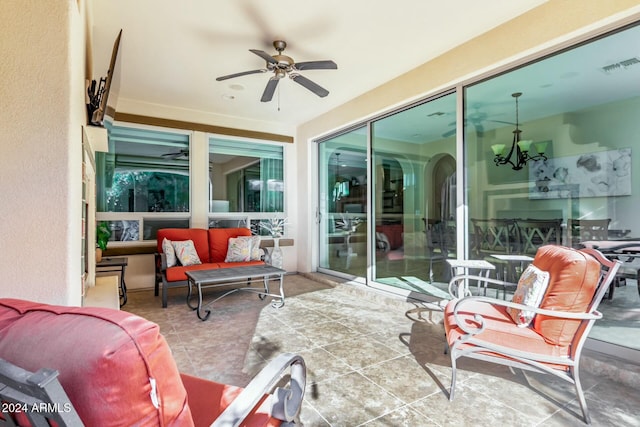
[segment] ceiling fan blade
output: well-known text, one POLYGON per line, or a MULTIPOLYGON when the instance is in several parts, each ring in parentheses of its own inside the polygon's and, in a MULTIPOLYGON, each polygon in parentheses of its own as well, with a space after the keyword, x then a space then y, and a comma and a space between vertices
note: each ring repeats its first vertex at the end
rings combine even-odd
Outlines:
POLYGON ((490 120, 487 121, 489 122, 498 123, 511 125, 514 126, 516 125, 516 123, 508 121, 490 120))
POLYGON ((446 138, 452 136, 456 133, 456 129, 452 129, 442 134, 442 137, 446 138))
POLYGON ((298 74, 293 73, 289 75, 295 82, 301 85, 309 90, 313 92, 320 97, 326 97, 329 93, 329 91, 303 76, 298 74))
POLYGON ((337 64, 330 60, 322 60, 320 61, 312 61, 296 63, 294 64, 294 68, 298 70, 307 70, 330 69, 337 69, 337 64))
POLYGON ((273 64, 277 64, 278 63, 272 56, 265 52, 261 50, 253 49, 249 49, 251 52, 259 56, 269 63, 273 64))
POLYGON ((216 78, 216 81, 220 81, 233 78, 252 74, 263 73, 269 71, 266 69, 256 69, 258 70, 254 70, 236 73, 219 77, 216 78))
POLYGON ((261 102, 268 102, 272 100, 275 91, 277 86, 280 79, 279 78, 274 76, 274 77, 270 78, 266 86, 261 99, 261 102))

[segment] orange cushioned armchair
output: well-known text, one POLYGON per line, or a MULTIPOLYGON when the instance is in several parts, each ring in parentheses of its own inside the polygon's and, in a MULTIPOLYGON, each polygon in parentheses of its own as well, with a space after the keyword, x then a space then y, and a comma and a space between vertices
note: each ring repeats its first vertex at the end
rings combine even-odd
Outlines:
POLYGON ((0 415, 0 425, 50 425, 41 423, 44 417, 59 426, 203 426, 277 426, 297 422, 305 387, 306 369, 301 356, 283 353, 261 371, 246 388, 231 386, 179 373, 169 348, 157 325, 140 317, 123 311, 101 308, 87 308, 55 306, 14 299, 0 299, 0 399, 3 403, 3 411, 0 415), (45 406, 37 406, 51 409, 50 414, 31 404, 42 398, 41 389, 56 381, 63 387, 62 395, 54 393, 59 400, 45 399, 45 406), (57 371, 60 375, 42 375, 41 367, 57 371), (31 396, 24 396, 31 381, 37 386, 31 396), (27 410, 10 413, 5 408, 27 410), (281 386, 269 393, 276 384, 281 386), (18 402, 32 402, 25 405, 18 402))
MULTIPOLYGON (((538 249, 531 269, 527 269, 520 280, 515 295, 523 295, 519 290, 525 289, 532 290, 535 284, 541 284, 539 304, 529 302, 525 305, 514 295, 515 303, 481 296, 468 296, 451 300, 445 308, 444 326, 451 358, 452 372, 451 388, 449 398, 453 401, 456 378, 456 360, 462 356, 553 375, 574 384, 585 422, 590 423, 587 407, 579 378, 579 362, 583 346, 595 321, 603 317, 597 308, 620 266, 620 262, 609 260, 596 250, 590 249, 577 250, 555 245, 546 245, 538 249), (522 279, 530 271, 538 276, 528 276, 529 280, 522 279)), ((463 275, 452 278, 450 290, 465 288, 459 285, 472 278, 503 285, 507 282, 475 276, 463 275)))

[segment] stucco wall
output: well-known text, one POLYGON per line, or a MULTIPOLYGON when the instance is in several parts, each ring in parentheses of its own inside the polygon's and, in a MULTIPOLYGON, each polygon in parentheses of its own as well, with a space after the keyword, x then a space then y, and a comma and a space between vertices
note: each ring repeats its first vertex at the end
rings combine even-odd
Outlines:
POLYGON ((38 1, 4 0, 0 4, 0 14, 3 22, 0 26, 0 75, 2 79, 0 86, 0 150, 0 293, 4 297, 16 297, 57 304, 81 305, 81 197, 82 127, 84 123, 85 27, 81 2, 66 0, 38 1))

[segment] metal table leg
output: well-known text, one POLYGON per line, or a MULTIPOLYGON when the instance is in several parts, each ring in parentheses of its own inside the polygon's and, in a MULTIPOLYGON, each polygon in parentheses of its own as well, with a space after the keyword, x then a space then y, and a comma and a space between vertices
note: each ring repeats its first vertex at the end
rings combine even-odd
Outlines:
POLYGON ((191 304, 192 288, 194 284, 190 278, 188 281, 188 288, 187 303, 188 307, 192 309, 192 310, 196 310, 198 318, 201 320, 207 320, 211 313, 211 310, 207 309, 203 310, 203 304, 202 287, 200 282, 196 282, 195 285, 198 291, 198 303, 196 307, 191 304))
POLYGON ((121 300, 120 307, 123 307, 127 302, 127 290, 125 280, 125 267, 123 264, 121 272, 120 289, 120 298, 121 300))
MULTIPOLYGON (((275 308, 279 308, 283 307, 285 303, 285 299, 283 287, 283 274, 279 274, 279 281, 280 299, 274 299, 271 304, 271 306, 275 308)), ((265 282, 268 280, 265 276, 265 282)))

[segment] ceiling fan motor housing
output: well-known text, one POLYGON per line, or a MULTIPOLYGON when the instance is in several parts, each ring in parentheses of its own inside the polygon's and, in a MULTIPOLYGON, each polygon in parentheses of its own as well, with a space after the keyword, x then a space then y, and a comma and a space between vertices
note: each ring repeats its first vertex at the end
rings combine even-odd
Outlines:
POLYGON ((273 43, 274 48, 279 52, 285 51, 287 44, 285 41, 281 40, 275 40, 273 43))
POLYGON ((290 57, 286 55, 278 54, 280 55, 273 55, 274 60, 277 61, 277 65, 273 64, 267 64, 270 65, 276 66, 279 68, 289 68, 294 64, 294 60, 290 57))

